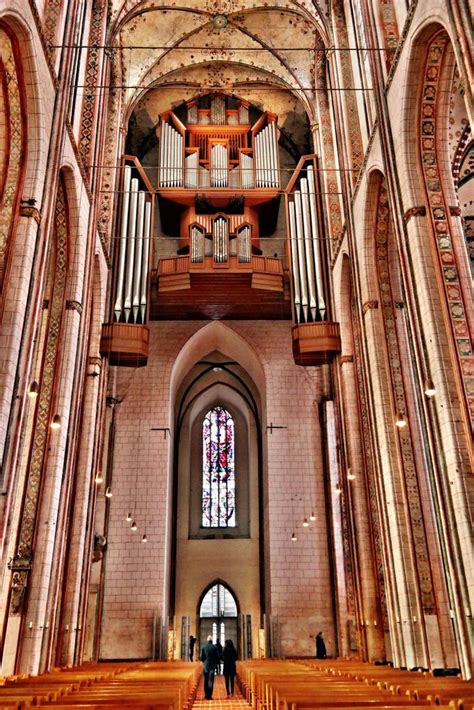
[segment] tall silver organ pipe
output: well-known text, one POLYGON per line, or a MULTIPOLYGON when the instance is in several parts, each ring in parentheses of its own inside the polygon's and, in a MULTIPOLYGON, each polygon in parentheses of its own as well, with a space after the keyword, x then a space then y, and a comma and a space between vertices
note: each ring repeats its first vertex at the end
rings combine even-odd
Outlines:
POLYGON ((277 135, 275 122, 269 123, 254 136, 253 147, 254 145, 254 155, 256 170, 256 187, 279 187, 278 162, 277 135))
POLYGON ((132 287, 135 253, 137 217, 138 195, 138 190, 139 182, 137 178, 132 178, 131 187, 129 221, 127 244, 127 254, 125 278, 124 306, 125 320, 130 323, 130 318, 132 294, 132 287))
POLYGON ((120 239, 118 263, 116 290, 116 298, 114 308, 114 316, 117 321, 121 318, 122 311, 123 289, 124 281, 126 252, 127 248, 128 220, 130 196, 131 170, 130 166, 125 166, 124 169, 122 207, 120 233, 120 239))
POLYGON ((240 263, 251 263, 250 233, 250 228, 247 224, 239 230, 237 240, 238 238, 238 255, 240 263))
POLYGON ((150 201, 146 201, 145 208, 144 233, 142 256, 141 283, 141 291, 140 304, 141 322, 145 324, 146 314, 148 291, 148 271, 150 247, 151 233, 152 224, 151 219, 152 210, 150 201))
POLYGON ((225 98, 221 96, 215 96, 211 98, 210 120, 211 124, 216 125, 223 125, 226 123, 225 102, 225 98))
POLYGON ((248 124, 249 122, 249 112, 248 107, 240 103, 239 108, 239 123, 242 124, 248 124))
POLYGON ((135 323, 138 321, 138 315, 140 308, 141 282, 142 257, 144 238, 145 201, 145 193, 140 190, 138 197, 138 214, 136 234, 136 240, 133 282, 133 297, 132 301, 133 319, 135 323))
POLYGON ((139 179, 131 177, 132 172, 131 167, 127 165, 124 169, 123 184, 123 193, 120 230, 120 239, 118 257, 117 277, 115 290, 114 317, 116 321, 131 323, 144 323, 146 315, 148 284, 148 271, 151 229, 151 203, 147 192, 139 190, 139 179))
POLYGON ((211 187, 228 187, 228 151, 227 147, 221 144, 216 144, 212 146, 211 153, 211 187))
POLYGON ((241 184, 243 189, 249 189, 254 187, 254 161, 253 157, 244 153, 240 153, 241 184))
POLYGON ((204 236, 203 231, 196 226, 191 227, 191 263, 202 263, 204 255, 204 236))
POLYGON ((314 172, 313 167, 309 166, 307 170, 307 177, 301 178, 299 182, 299 189, 294 191, 289 197, 288 209, 290 245, 290 252, 293 280, 293 290, 296 319, 298 323, 306 323, 323 321, 327 318, 322 267, 321 248, 319 234, 314 172))
POLYGON ((199 159, 198 152, 194 151, 185 157, 185 188, 198 188, 198 177, 199 159))
POLYGON ((184 139, 180 132, 163 120, 162 125, 160 159, 160 187, 181 187, 183 183, 184 145, 184 139))
POLYGON ((324 295, 324 288, 319 231, 318 224, 318 219, 316 197, 316 188, 315 183, 314 168, 310 165, 307 169, 307 175, 309 191, 312 240, 317 290, 318 308, 323 321, 326 316, 326 307, 324 295))
POLYGON ((214 262, 219 263, 226 263, 228 260, 228 225, 227 220, 221 217, 219 217, 213 221, 213 250, 214 262))

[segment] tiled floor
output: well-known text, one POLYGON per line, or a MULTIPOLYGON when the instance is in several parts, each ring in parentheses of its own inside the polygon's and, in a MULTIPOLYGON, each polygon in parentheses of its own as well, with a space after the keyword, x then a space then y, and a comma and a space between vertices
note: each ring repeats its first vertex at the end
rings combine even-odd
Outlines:
POLYGON ((201 681, 196 700, 193 705, 193 710, 205 710, 211 708, 214 710, 219 710, 222 708, 228 710, 232 710, 232 708, 238 708, 249 707, 247 703, 241 694, 236 683, 233 697, 229 698, 227 696, 225 686, 225 681, 223 676, 216 676, 214 686, 213 697, 211 701, 204 699, 203 679, 201 681))

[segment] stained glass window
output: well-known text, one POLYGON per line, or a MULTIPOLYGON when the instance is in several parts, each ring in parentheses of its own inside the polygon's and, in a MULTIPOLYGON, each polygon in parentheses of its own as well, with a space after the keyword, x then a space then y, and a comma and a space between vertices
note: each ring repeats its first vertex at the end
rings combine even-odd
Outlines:
POLYGON ((206 414, 203 423, 202 502, 202 527, 219 528, 235 527, 236 523, 235 512, 235 463, 234 422, 229 412, 220 407, 215 407, 206 414))

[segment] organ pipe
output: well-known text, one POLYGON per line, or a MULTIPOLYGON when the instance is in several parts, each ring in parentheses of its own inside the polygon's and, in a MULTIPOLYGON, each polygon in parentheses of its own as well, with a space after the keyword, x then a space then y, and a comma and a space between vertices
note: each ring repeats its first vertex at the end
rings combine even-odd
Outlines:
POLYGON ((306 276, 306 264, 304 244, 304 237, 301 200, 301 194, 299 191, 295 191, 294 196, 296 223, 297 245, 299 275, 301 287, 301 298, 302 314, 305 322, 307 322, 308 312, 308 286, 306 276))
POLYGON ((302 206, 303 230, 305 251, 306 273, 309 296, 309 307, 311 312, 312 320, 316 319, 316 295, 314 267, 313 244, 310 222, 310 213, 307 178, 302 178, 300 182, 300 186, 302 206))
POLYGON ((314 171, 313 166, 308 166, 307 171, 307 175, 309 190, 310 208, 313 248, 315 269, 318 300, 318 309, 324 321, 326 310, 324 294, 320 244, 317 215, 316 194, 314 171))
POLYGON ((219 217, 213 222, 213 251, 214 261, 217 263, 226 263, 228 260, 228 224, 226 219, 219 217))
POLYGON ((145 322, 146 314, 148 283, 148 271, 150 244, 152 206, 148 191, 139 190, 139 178, 131 178, 132 172, 131 166, 125 165, 123 176, 123 195, 121 216, 117 274, 115 291, 114 316, 116 321, 131 323, 145 322))
POLYGON ((316 196, 316 185, 315 174, 313 165, 309 165, 305 171, 305 177, 301 177, 294 188, 294 178, 290 183, 290 192, 288 196, 288 216, 290 257, 293 280, 293 292, 296 321, 300 323, 313 323, 327 320, 327 308, 325 296, 319 223, 316 196))
POLYGON ((116 299, 114 309, 115 320, 119 320, 122 312, 123 285, 124 281, 125 265, 127 243, 128 223, 128 217, 130 196, 131 168, 125 165, 124 172, 123 199, 122 202, 121 227, 120 236, 119 259, 116 290, 116 299))
POLYGON ((183 162, 184 136, 166 121, 166 120, 162 120, 162 126, 160 160, 160 187, 180 187, 183 183, 183 162))
POLYGON ((244 226, 238 233, 238 247, 239 263, 250 263, 251 259, 250 240, 250 226, 244 226))
POLYGON ((294 302, 297 322, 300 322, 301 295, 300 288, 300 283, 298 261, 296 220, 295 211, 295 206, 294 202, 290 202, 288 207, 289 211, 290 241, 290 249, 294 291, 294 302))
POLYGON ((142 252, 143 251, 144 233, 145 201, 145 193, 141 190, 138 196, 138 213, 136 235, 135 257, 133 283, 133 299, 132 303, 133 315, 133 319, 135 323, 138 321, 138 314, 140 309, 141 287, 142 252))
POLYGON ((195 226, 193 226, 191 230, 191 263, 202 263, 203 259, 203 248, 204 236, 202 230, 195 226))
POLYGON ((125 318, 128 323, 131 309, 133 273, 135 254, 135 245, 137 218, 138 190, 138 178, 132 178, 131 185, 130 207, 129 218, 129 226, 127 244, 127 254, 125 280, 124 307, 125 318))
POLYGON ((147 200, 145 207, 144 234, 142 257, 141 282, 141 293, 140 304, 141 322, 144 323, 146 318, 146 312, 148 288, 148 269, 151 232, 151 202, 147 200))

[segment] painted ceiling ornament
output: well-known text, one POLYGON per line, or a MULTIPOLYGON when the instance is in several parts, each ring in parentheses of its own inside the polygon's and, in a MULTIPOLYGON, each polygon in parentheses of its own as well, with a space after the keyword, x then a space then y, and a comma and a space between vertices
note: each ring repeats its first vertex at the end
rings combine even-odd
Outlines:
POLYGON ((226 15, 218 13, 213 18, 213 25, 214 29, 221 30, 225 28, 227 26, 228 22, 226 15))

